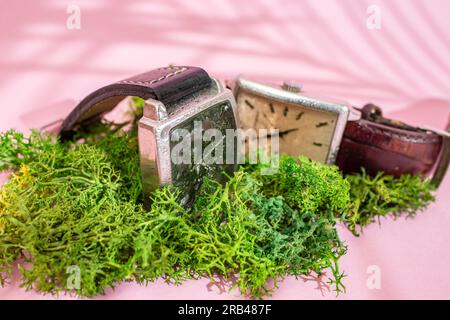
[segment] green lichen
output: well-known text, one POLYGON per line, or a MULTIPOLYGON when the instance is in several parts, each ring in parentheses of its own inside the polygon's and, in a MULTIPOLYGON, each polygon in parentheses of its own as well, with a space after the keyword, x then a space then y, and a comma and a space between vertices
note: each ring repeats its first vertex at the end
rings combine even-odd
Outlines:
POLYGON ((284 276, 322 275, 330 270, 329 281, 338 293, 345 289, 341 279, 345 276, 337 264, 347 249, 339 238, 335 226, 340 219, 354 232, 381 216, 406 214, 412 216, 433 200, 431 185, 417 177, 404 176, 398 179, 382 175, 371 178, 364 173, 343 178, 336 167, 316 163, 304 157, 296 158, 284 156, 280 159, 278 172, 273 175, 262 175, 261 166, 246 166, 238 171, 224 184, 205 179, 192 207, 187 209, 180 206, 180 190, 173 187, 160 188, 152 196, 151 209, 144 208, 139 163, 136 121, 142 113, 142 101, 136 99, 131 114, 132 120, 119 124, 106 122, 76 136, 77 143, 61 143, 50 135, 34 132, 28 138, 13 130, 0 135, 0 170, 12 169, 11 178, 0 188, 0 282, 3 286, 11 277, 13 266, 18 263, 22 286, 45 293, 71 292, 81 296, 95 296, 123 281, 136 281, 144 284, 159 278, 177 284, 189 279, 208 277, 221 288, 239 288, 242 294, 258 297, 269 295, 284 276), (80 269, 80 288, 69 288, 73 266, 80 269))
POLYGON ((0 171, 6 170, 19 167, 23 163, 33 160, 39 153, 44 153, 51 149, 53 144, 55 143, 55 138, 48 136, 42 136, 38 131, 33 131, 28 138, 22 133, 13 130, 9 130, 0 135, 0 171))
POLYGON ((350 193, 351 201, 349 207, 340 218, 356 236, 367 226, 383 217, 391 217, 396 218, 402 216, 409 217, 413 217, 419 212, 426 208, 429 204, 435 200, 434 193, 435 189, 430 180, 421 178, 420 176, 404 175, 397 178, 379 173, 373 177, 369 176, 364 170, 359 174, 353 175, 349 175, 345 178, 350 184, 350 193))
POLYGON ((336 293, 346 289, 341 281, 345 274, 340 272, 337 262, 341 256, 346 253, 346 248, 340 240, 335 227, 336 219, 349 204, 349 184, 341 175, 336 167, 315 162, 305 157, 294 158, 282 155, 279 162, 279 167, 275 175, 263 175, 259 167, 250 169, 252 176, 260 182, 262 193, 258 193, 252 196, 254 213, 261 218, 258 230, 265 242, 261 242, 263 251, 271 255, 271 258, 279 264, 288 266, 286 270, 288 274, 297 276, 309 274, 311 270, 320 275, 325 269, 330 268, 333 274, 331 282, 335 284, 336 293))
MULTIPOLYGON (((71 265, 80 269, 81 287, 73 291, 82 296, 94 296, 122 281, 131 280, 143 283, 162 277, 169 282, 179 283, 183 280, 207 276, 213 280, 220 276, 229 288, 238 287, 243 294, 259 297, 269 294, 273 288, 267 285, 270 278, 276 281, 287 275, 305 275, 314 272, 320 274, 330 267, 335 269, 335 262, 346 251, 334 228, 333 210, 337 209, 333 203, 324 213, 318 211, 329 207, 324 202, 331 196, 318 189, 332 181, 321 181, 328 176, 321 173, 322 166, 304 160, 304 165, 296 165, 295 170, 301 176, 314 177, 317 188, 310 188, 308 193, 286 196, 261 192, 268 187, 259 175, 240 170, 223 185, 207 179, 191 210, 180 207, 179 190, 167 187, 154 192, 151 210, 145 210, 142 205, 138 154, 136 137, 116 130, 115 124, 108 124, 96 129, 95 134, 78 136, 84 143, 64 144, 54 141, 48 135, 34 133, 35 144, 41 146, 24 157, 16 150, 20 164, 1 190, 0 207, 0 271, 2 284, 10 278, 14 261, 18 262, 24 287, 54 294, 67 290, 71 265), (303 198, 311 205, 309 210, 300 210, 301 202, 292 208, 287 204, 303 198), (321 193, 320 205, 313 205, 309 195, 321 193)), ((336 290, 340 291, 343 287, 340 281, 342 275, 333 271, 331 281, 337 284, 336 290)), ((281 166, 292 167, 291 159, 281 160, 281 166)), ((339 183, 343 183, 342 177, 337 176, 339 183)))

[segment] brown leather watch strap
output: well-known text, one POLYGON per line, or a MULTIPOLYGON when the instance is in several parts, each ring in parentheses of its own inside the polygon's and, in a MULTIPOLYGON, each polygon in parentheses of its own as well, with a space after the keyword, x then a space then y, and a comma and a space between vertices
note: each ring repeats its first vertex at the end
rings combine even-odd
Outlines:
POLYGON ((362 166, 369 174, 373 175, 380 171, 397 177, 403 174, 426 175, 431 171, 437 162, 441 149, 442 137, 436 133, 410 126, 400 122, 387 119, 382 116, 381 109, 369 103, 361 111, 363 119, 348 122, 343 137, 336 163, 344 173, 360 172, 362 166))
POLYGON ((185 66, 171 66, 153 70, 115 83, 101 88, 95 91, 82 100, 69 115, 64 121, 60 130, 60 136, 62 140, 71 139, 77 126, 84 123, 95 121, 103 114, 111 110, 121 101, 128 96, 136 96, 145 99, 153 98, 160 101, 166 105, 194 93, 211 85, 211 79, 207 73, 201 68, 185 66))

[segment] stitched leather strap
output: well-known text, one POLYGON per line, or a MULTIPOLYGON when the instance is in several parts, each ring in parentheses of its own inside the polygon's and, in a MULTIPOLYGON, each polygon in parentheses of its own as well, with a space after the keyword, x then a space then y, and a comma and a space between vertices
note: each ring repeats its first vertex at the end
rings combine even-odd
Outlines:
POLYGON ((157 69, 129 78, 101 88, 93 92, 81 101, 63 122, 60 132, 60 136, 62 140, 71 139, 77 126, 88 123, 98 121, 99 117, 105 113, 112 110, 118 103, 128 96, 136 96, 145 99, 153 98, 160 101, 165 104, 171 103, 194 93, 211 85, 211 79, 207 73, 202 68, 183 66, 171 66, 157 69))
POLYGON ((442 137, 434 133, 407 125, 398 121, 387 119, 382 116, 381 109, 369 103, 362 110, 362 120, 348 122, 343 137, 336 163, 344 173, 360 172, 362 166, 369 174, 373 175, 380 171, 397 177, 403 174, 426 175, 432 170, 440 154, 442 142, 442 137))

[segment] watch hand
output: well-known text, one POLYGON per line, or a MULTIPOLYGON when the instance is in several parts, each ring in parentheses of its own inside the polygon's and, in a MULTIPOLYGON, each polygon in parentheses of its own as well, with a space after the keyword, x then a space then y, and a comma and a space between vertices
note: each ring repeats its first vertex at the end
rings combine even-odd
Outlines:
POLYGON ((292 128, 294 129, 290 129, 283 131, 279 132, 279 136, 282 137, 287 134, 291 132, 294 132, 300 130, 297 128, 292 128))
MULTIPOLYGON (((278 136, 282 138, 285 135, 291 132, 293 132, 299 130, 298 128, 292 128, 294 129, 289 129, 284 131, 280 131, 277 133, 270 133, 266 135, 267 138, 271 138, 275 136, 278 136)), ((254 137, 252 137, 251 140, 253 141, 259 138, 256 136, 254 137)))
POLYGON ((267 137, 270 138, 274 136, 277 136, 278 135, 281 139, 284 135, 286 135, 291 132, 297 131, 300 129, 296 128, 292 128, 294 129, 290 129, 283 131, 279 131, 278 134, 275 133, 271 134, 267 134, 267 137))

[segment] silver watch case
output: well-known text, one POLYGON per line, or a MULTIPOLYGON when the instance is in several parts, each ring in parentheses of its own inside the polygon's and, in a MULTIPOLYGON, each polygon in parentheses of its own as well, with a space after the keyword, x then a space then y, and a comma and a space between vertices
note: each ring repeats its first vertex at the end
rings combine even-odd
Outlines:
POLYGON ((235 123, 231 126, 239 127, 239 123, 236 105, 234 97, 231 91, 223 87, 221 83, 215 79, 212 79, 212 85, 207 89, 202 90, 173 104, 167 106, 157 100, 149 99, 145 101, 143 116, 140 120, 138 132, 140 156, 140 163, 142 174, 144 195, 147 198, 157 187, 169 184, 176 184, 176 177, 172 177, 172 167, 170 141, 170 135, 171 129, 190 119, 195 118, 198 114, 215 106, 222 102, 226 102, 231 106, 235 123), (171 110, 169 114, 167 110, 171 110))

